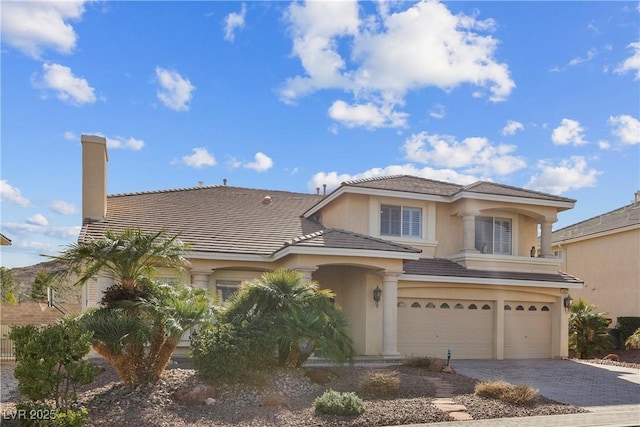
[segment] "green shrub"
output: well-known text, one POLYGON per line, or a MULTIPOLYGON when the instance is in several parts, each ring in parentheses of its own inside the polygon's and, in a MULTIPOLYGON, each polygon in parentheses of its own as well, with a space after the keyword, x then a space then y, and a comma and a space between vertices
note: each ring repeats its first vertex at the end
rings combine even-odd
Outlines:
POLYGON ((587 358, 597 352, 611 348, 613 343, 607 329, 610 322, 604 313, 595 312, 595 306, 581 299, 579 299, 571 304, 569 320, 569 348, 575 351, 578 358, 587 358))
POLYGON ((480 382, 475 387, 475 394, 479 396, 500 400, 504 402, 523 406, 526 405, 531 405, 537 401, 539 397, 538 391, 527 385, 514 385, 504 381, 492 381, 488 382, 480 382))
POLYGON ((640 329, 639 327, 636 331, 625 340, 625 344, 627 348, 640 349, 640 329))
POLYGON ((315 410, 324 414, 346 416, 353 416, 362 414, 364 411, 364 403, 354 392, 347 392, 341 393, 333 390, 329 390, 319 397, 315 399, 314 404, 315 410))
POLYGON ((225 382, 240 379, 258 371, 263 370, 275 362, 273 352, 275 345, 272 337, 265 328, 253 326, 236 327, 230 323, 207 327, 191 338, 191 357, 194 363, 194 367, 200 376, 205 379, 225 382))
POLYGON ((624 317, 617 317, 617 328, 620 333, 620 338, 621 342, 624 342, 640 328, 640 317, 636 316, 628 316, 624 317))
POLYGON ((86 420, 88 413, 87 409, 83 407, 74 406, 74 408, 68 408, 65 410, 57 409, 46 404, 30 402, 21 402, 16 405, 16 410, 26 416, 20 418, 20 425, 27 427, 79 427, 83 425, 86 420))
POLYGON ((393 397, 399 395, 400 385, 400 381, 397 372, 370 372, 361 383, 359 387, 359 390, 362 394, 377 397, 393 397))

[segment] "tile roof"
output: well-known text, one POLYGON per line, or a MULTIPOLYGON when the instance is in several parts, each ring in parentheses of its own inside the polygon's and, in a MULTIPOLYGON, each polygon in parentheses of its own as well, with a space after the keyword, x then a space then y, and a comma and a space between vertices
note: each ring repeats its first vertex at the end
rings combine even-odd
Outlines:
POLYGON ((335 229, 326 229, 304 236, 298 237, 285 243, 288 246, 322 247, 346 249, 371 250, 388 251, 412 253, 420 253, 421 251, 408 245, 404 245, 345 230, 335 229))
POLYGON ((559 242, 570 239, 578 238, 631 226, 640 224, 640 203, 633 203, 595 217, 574 224, 552 232, 552 242, 559 242))
POLYGON ((485 181, 479 181, 466 186, 439 181, 408 175, 395 175, 391 176, 362 179, 343 182, 342 186, 349 187, 347 186, 397 191, 410 192, 414 193, 450 197, 462 192, 471 192, 475 193, 529 198, 561 202, 570 202, 574 204, 575 200, 549 194, 501 184, 485 181))
POLYGON ((416 261, 404 261, 404 268, 405 274, 416 275, 475 278, 484 279, 495 279, 533 281, 540 281, 566 283, 583 283, 583 281, 565 273, 538 273, 526 272, 498 271, 478 270, 468 269, 457 263, 448 259, 436 258, 422 258, 416 261))

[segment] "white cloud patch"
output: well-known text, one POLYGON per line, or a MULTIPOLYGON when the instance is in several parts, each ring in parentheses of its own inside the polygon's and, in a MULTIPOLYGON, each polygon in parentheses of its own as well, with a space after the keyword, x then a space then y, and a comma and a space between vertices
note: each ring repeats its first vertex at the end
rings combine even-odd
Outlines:
POLYGON ((59 200, 53 200, 49 206, 51 210, 57 213, 65 215, 69 215, 77 213, 78 209, 72 204, 59 200))
POLYGON ((561 194, 570 190, 574 190, 586 187, 592 187, 596 184, 597 176, 602 173, 589 167, 584 157, 580 156, 573 156, 569 159, 565 159, 556 164, 549 161, 541 160, 537 166, 540 172, 539 174, 532 176, 525 188, 529 188, 535 190, 555 194, 561 194))
POLYGON ((478 180, 475 176, 461 174, 451 169, 435 169, 428 167, 418 168, 410 164, 404 165, 392 165, 382 168, 373 168, 358 174, 340 174, 334 171, 330 172, 319 172, 313 175, 307 185, 308 191, 315 193, 317 188, 322 189, 324 184, 328 185, 326 190, 331 191, 339 186, 343 182, 353 180, 396 175, 411 175, 419 177, 464 185, 470 184, 478 180))
POLYGON ((51 90, 56 93, 56 97, 62 101, 73 105, 80 106, 84 104, 91 104, 96 101, 96 97, 94 93, 94 88, 91 87, 86 79, 74 75, 70 68, 59 64, 45 63, 43 66, 43 74, 41 79, 33 81, 34 86, 39 88, 51 90))
POLYGON ((520 131, 524 130, 524 125, 520 122, 513 120, 509 120, 502 130, 502 135, 506 136, 513 135, 518 131, 520 131))
POLYGON ((45 226, 49 225, 48 221, 42 214, 38 213, 26 219, 26 222, 29 224, 39 226, 45 226))
POLYGON ((229 13, 225 19, 225 34, 224 39, 230 42, 233 42, 235 38, 235 31, 238 29, 244 28, 245 24, 246 10, 246 4, 243 2, 240 13, 229 13))
POLYGON ((74 132, 70 131, 66 131, 63 135, 64 139, 69 140, 75 141, 79 139, 77 135, 74 132))
POLYGON ((264 172, 270 169, 273 165, 273 161, 270 157, 265 154, 261 152, 257 152, 254 157, 254 162, 249 162, 243 165, 245 168, 257 171, 258 172, 264 172))
POLYGON ((572 145, 576 146, 583 145, 587 143, 584 136, 584 129, 578 121, 564 118, 561 122, 561 125, 553 130, 551 138, 554 144, 559 145, 572 145))
POLYGON ((155 71, 160 87, 157 92, 157 97, 166 107, 176 111, 185 111, 189 110, 189 103, 193 96, 193 92, 196 88, 189 79, 183 78, 180 74, 175 71, 157 67, 155 71))
POLYGON ((598 142, 598 147, 603 150, 606 150, 611 148, 611 144, 607 141, 605 140, 601 140, 599 141, 598 142))
POLYGON ((40 234, 55 238, 66 239, 77 239, 79 233, 81 228, 80 226, 47 226, 36 224, 31 224, 26 222, 24 223, 9 223, 3 224, 3 227, 9 230, 14 234, 40 234))
POLYGON ((119 138, 106 138, 107 145, 108 149, 126 149, 136 151, 141 150, 144 146, 144 141, 132 137, 128 138, 123 138, 117 137, 119 138))
POLYGON ((35 59, 39 59, 44 49, 53 49, 64 54, 71 53, 76 46, 77 36, 69 21, 79 21, 85 10, 84 5, 86 1, 67 1, 2 1, 1 26, 1 34, 3 41, 35 59))
POLYGON ((14 204, 19 205, 25 207, 31 206, 31 202, 26 198, 22 196, 21 191, 17 188, 9 184, 7 180, 3 179, 4 180, 0 180, 0 201, 14 204))
POLYGON ((580 64, 583 63, 591 61, 597 54, 597 50, 593 48, 589 49, 584 57, 577 57, 570 60, 568 65, 571 66, 575 66, 580 64))
POLYGON ((462 169, 467 173, 489 175, 507 175, 526 166, 526 162, 521 158, 511 154, 516 150, 516 145, 500 144, 492 144, 487 138, 479 137, 466 138, 461 141, 456 140, 453 136, 445 135, 430 134, 423 132, 411 136, 406 140, 402 148, 405 152, 405 158, 409 161, 455 169, 462 169))
POLYGON ((446 109, 444 105, 440 104, 437 104, 433 106, 429 112, 430 116, 436 119, 444 119, 446 116, 446 109))
POLYGON ((515 86, 507 65, 493 59, 499 41, 485 33, 493 29, 495 22, 461 14, 453 15, 446 6, 435 1, 421 1, 402 11, 390 14, 389 7, 378 4, 378 14, 360 17, 357 2, 310 1, 304 4, 294 3, 288 8, 286 18, 289 22, 293 45, 292 54, 301 61, 306 74, 287 78, 279 94, 284 102, 291 103, 303 96, 324 89, 340 89, 353 94, 355 102, 335 101, 328 112, 335 120, 343 121, 349 126, 405 126, 406 114, 395 110, 404 104, 404 97, 408 91, 431 87, 437 87, 447 91, 465 83, 482 89, 479 94, 488 89, 490 101, 502 101, 508 97, 515 86))
POLYGON ((612 134, 619 138, 620 141, 624 144, 631 145, 640 144, 640 121, 632 116, 626 115, 622 115, 618 116, 612 116, 608 119, 608 123, 612 128, 612 134))
POLYGON ((193 154, 183 156, 181 162, 182 163, 190 167, 197 168, 201 168, 205 166, 213 166, 217 164, 214 156, 205 148, 197 147, 199 148, 193 148, 193 154))
POLYGON ((614 69, 614 73, 619 74, 625 74, 630 71, 635 73, 635 80, 640 80, 640 42, 634 42, 626 46, 633 51, 632 55, 621 63, 614 69))

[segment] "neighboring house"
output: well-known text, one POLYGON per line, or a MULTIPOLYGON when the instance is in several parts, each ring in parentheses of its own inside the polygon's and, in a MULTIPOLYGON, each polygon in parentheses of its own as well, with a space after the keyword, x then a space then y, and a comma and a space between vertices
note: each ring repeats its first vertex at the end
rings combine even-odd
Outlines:
POLYGON ((559 259, 562 270, 578 276, 584 280, 584 289, 575 291, 572 297, 584 299, 596 306, 597 311, 608 313, 608 317, 612 319, 611 327, 615 327, 617 317, 625 316, 640 316, 640 190, 635 195, 634 202, 620 208, 552 232, 553 251, 559 259))
POLYGON ((7 246, 11 245, 11 240, 7 237, 1 233, 0 234, 0 245, 3 246, 7 246))
MULTIPOLYGON (((567 314, 564 305, 568 292, 582 288, 582 281, 558 272, 559 262, 552 256, 551 228, 559 212, 572 208, 575 200, 488 182, 463 186, 409 176, 394 176, 346 182, 326 196, 220 185, 107 196, 106 175, 107 155, 104 137, 83 136, 83 225, 78 241, 101 238, 107 229, 139 228, 147 233, 161 229, 178 234, 191 245, 191 271, 179 279, 227 297, 242 281, 260 276, 262 272, 282 268, 292 269, 334 291, 336 303, 345 310, 357 354, 395 357, 424 355, 445 357, 450 348, 454 358, 547 358, 568 356, 567 314), (535 246, 540 226, 542 242, 541 257, 530 257, 531 246, 535 246)), ((83 301, 86 307, 99 303, 101 291, 113 283, 111 278, 102 275, 84 286, 83 301)))

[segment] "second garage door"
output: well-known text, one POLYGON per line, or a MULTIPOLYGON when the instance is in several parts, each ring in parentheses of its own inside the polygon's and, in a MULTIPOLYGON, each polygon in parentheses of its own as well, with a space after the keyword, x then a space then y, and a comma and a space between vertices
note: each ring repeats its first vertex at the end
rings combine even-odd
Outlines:
POLYGON ((492 302, 465 300, 419 299, 403 298, 398 300, 398 349, 401 354, 407 356, 428 356, 446 358, 447 352, 450 348, 454 359, 493 359, 494 337, 494 314, 495 307, 492 302))
POLYGON ((546 304, 521 302, 507 302, 504 306, 505 314, 504 318, 505 328, 505 334, 504 357, 508 359, 512 358, 551 358, 551 337, 552 323, 550 305, 546 304))

